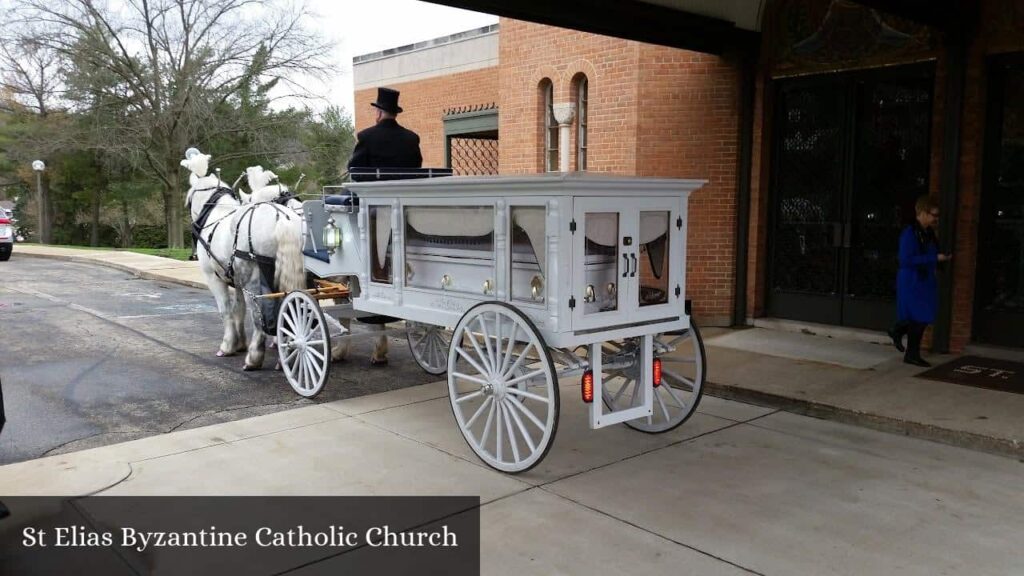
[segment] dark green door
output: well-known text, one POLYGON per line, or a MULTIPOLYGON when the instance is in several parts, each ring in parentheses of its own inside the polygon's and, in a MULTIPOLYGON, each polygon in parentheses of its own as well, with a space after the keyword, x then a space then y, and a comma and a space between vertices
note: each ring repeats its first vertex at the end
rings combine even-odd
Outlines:
POLYGON ((933 68, 918 66, 804 78, 780 82, 777 93, 775 119, 768 309, 772 316, 800 320, 873 329, 885 329, 894 320, 896 260, 899 232, 912 216, 914 200, 928 191, 933 68))

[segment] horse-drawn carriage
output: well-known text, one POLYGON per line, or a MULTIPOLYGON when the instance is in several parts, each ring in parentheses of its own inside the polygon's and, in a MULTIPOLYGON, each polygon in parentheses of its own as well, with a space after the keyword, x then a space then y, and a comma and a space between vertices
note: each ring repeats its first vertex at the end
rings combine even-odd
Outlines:
POLYGON ((305 397, 320 392, 330 372, 332 339, 350 338, 330 316, 377 315, 403 320, 414 358, 428 373, 447 375, 451 407, 460 430, 473 451, 490 466, 508 472, 522 472, 537 464, 549 450, 559 421, 560 379, 578 377, 582 400, 589 404, 589 424, 593 429, 620 423, 651 434, 671 430, 690 417, 700 400, 705 376, 704 347, 685 300, 687 198, 703 181, 629 178, 574 174, 509 177, 435 177, 426 169, 411 172, 418 178, 360 182, 325 189, 323 197, 302 203, 305 270, 319 279, 316 288, 271 295, 282 299, 276 325, 280 363, 291 386, 305 397), (335 301, 331 307, 320 306, 326 298, 335 301))

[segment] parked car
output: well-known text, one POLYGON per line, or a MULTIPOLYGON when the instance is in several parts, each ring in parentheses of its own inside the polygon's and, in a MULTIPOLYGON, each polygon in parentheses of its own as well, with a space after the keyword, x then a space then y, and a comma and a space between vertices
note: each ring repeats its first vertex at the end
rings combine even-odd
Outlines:
POLYGON ((13 226, 10 219, 6 217, 0 217, 0 261, 8 261, 13 251, 14 233, 13 226))

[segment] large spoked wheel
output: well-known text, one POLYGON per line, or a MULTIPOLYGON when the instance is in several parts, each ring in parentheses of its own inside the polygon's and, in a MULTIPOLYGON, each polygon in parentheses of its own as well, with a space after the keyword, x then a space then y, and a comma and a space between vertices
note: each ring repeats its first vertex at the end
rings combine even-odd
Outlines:
MULTIPOLYGON (((696 324, 691 321, 690 328, 683 331, 656 335, 653 344, 653 355, 662 361, 662 382, 654 388, 653 413, 650 417, 636 419, 625 422, 628 427, 647 433, 662 433, 672 430, 687 420, 695 411, 701 399, 706 375, 706 356, 702 338, 696 324)), ((639 384, 639 338, 620 342, 608 342, 605 347, 605 360, 632 356, 636 360, 631 367, 606 374, 603 389, 603 399, 606 405, 613 410, 619 410, 640 404, 639 384)))
POLYGON ((419 366, 427 373, 438 376, 442 375, 447 371, 448 355, 451 339, 450 333, 441 327, 415 322, 407 322, 406 332, 411 353, 419 366))
POLYGON ((288 294, 282 303, 277 321, 278 350, 281 367, 294 391, 303 397, 312 398, 322 390, 330 374, 331 347, 328 327, 323 313, 317 301, 304 292, 295 291, 288 294))
POLYGON ((544 458, 554 439, 558 421, 559 407, 558 383, 550 353, 541 335, 533 323, 514 307, 498 302, 486 302, 475 306, 465 313, 453 331, 448 358, 448 376, 450 399, 454 415, 465 439, 474 452, 488 465, 504 472, 517 473, 529 470, 544 458))

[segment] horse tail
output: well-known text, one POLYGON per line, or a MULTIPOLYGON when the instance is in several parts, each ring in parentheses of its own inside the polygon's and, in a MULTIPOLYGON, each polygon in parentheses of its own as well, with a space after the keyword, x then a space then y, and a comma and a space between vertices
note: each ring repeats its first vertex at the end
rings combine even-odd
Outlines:
POLYGON ((293 213, 292 218, 279 218, 275 225, 274 236, 276 243, 276 254, 275 283, 279 291, 286 292, 305 289, 306 279, 302 250, 301 224, 293 213))

